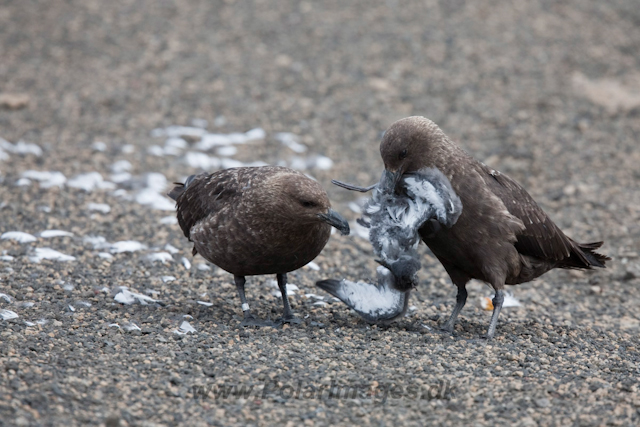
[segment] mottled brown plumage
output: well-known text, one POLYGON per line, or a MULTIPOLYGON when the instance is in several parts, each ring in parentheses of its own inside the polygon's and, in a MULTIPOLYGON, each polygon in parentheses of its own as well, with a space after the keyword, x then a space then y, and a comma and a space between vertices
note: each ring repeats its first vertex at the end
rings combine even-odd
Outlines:
POLYGON ((471 278, 488 282, 496 291, 493 316, 486 336, 493 337, 502 302, 504 285, 527 282, 554 268, 590 269, 594 267, 604 267, 608 257, 594 252, 603 242, 580 244, 567 237, 551 220, 526 191, 514 180, 476 160, 448 139, 436 124, 423 117, 409 117, 395 122, 386 132, 380 146, 381 155, 385 165, 385 172, 380 185, 392 192, 402 175, 428 167, 440 170, 449 179, 463 206, 462 214, 452 228, 441 227, 434 235, 430 229, 420 229, 422 239, 441 262, 458 289, 457 305, 444 327, 452 331, 456 318, 466 301, 466 284, 471 278))
POLYGON ((213 264, 234 275, 245 314, 245 324, 265 324, 252 318, 244 294, 245 275, 276 274, 282 295, 285 311, 283 321, 294 321, 286 294, 286 273, 298 269, 313 260, 325 246, 329 238, 332 225, 348 235, 349 229, 347 222, 331 209, 327 193, 317 182, 294 170, 282 167, 265 166, 236 168, 189 177, 184 184, 179 184, 168 194, 177 201, 177 219, 186 237, 194 243, 193 254, 198 253, 213 264))

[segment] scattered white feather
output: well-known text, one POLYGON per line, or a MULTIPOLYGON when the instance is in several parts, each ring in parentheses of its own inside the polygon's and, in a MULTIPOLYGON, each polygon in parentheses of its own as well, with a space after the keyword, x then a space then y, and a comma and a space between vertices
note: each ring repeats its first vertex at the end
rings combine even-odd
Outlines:
POLYGON ((115 295, 114 300, 123 304, 127 305, 131 305, 137 302, 143 305, 147 305, 150 303, 154 303, 159 301, 157 300, 142 294, 136 293, 130 291, 125 287, 121 287, 119 292, 115 295))
POLYGON ((259 167, 268 166, 269 164, 263 161, 254 161, 252 162, 251 162, 243 164, 243 166, 248 167, 259 167))
POLYGON ((152 155, 156 156, 161 157, 165 155, 164 149, 161 147, 157 145, 152 145, 147 148, 147 152, 152 155))
POLYGON ((73 306, 69 304, 68 307, 71 312, 75 312, 76 310, 73 306))
POLYGON ((154 172, 149 172, 144 177, 145 183, 147 188, 153 190, 157 192, 164 192, 167 187, 168 183, 166 177, 162 173, 154 172))
POLYGON ((4 299, 7 303, 11 303, 13 299, 12 297, 6 294, 2 293, 0 293, 0 299, 4 299))
POLYGON ((41 156, 43 153, 42 149, 37 145, 33 143, 25 143, 24 141, 20 141, 15 144, 14 149, 14 153, 19 154, 32 154, 36 156, 41 156))
POLYGON ((199 301, 199 300, 195 302, 198 304, 203 305, 208 307, 213 306, 213 303, 203 301, 199 301))
POLYGON ((30 186, 32 182, 30 179, 26 178, 21 178, 17 180, 14 185, 17 186, 30 186))
POLYGON ((332 168, 334 163, 331 159, 325 156, 319 155, 315 158, 315 163, 313 167, 314 167, 321 170, 328 170, 332 168))
POLYGON ((176 280, 176 277, 174 276, 162 276, 161 278, 164 283, 172 282, 176 280))
POLYGON ((244 163, 234 159, 226 158, 221 158, 220 161, 221 167, 224 169, 241 167, 245 166, 248 166, 249 164, 244 163))
POLYGON ((122 153, 126 154, 130 154, 135 152, 135 146, 131 144, 126 144, 122 146, 121 151, 122 153))
POLYGON ((195 333, 196 331, 189 323, 189 322, 185 320, 181 324, 179 328, 179 329, 174 330, 174 333, 181 335, 184 335, 190 333, 195 333))
POLYGON ((34 255, 29 257, 30 261, 38 264, 41 260, 45 259, 62 262, 73 261, 76 259, 75 257, 68 255, 62 253, 47 247, 42 248, 36 248, 34 255))
POLYGON ((205 153, 190 151, 185 156, 183 160, 191 167, 199 169, 208 170, 224 168, 245 167, 252 167, 265 166, 268 164, 260 160, 248 163, 244 163, 234 159, 228 158, 220 158, 209 156, 205 153))
POLYGON ((14 144, 12 144, 4 139, 0 138, 0 148, 8 152, 16 154, 31 154, 37 156, 41 156, 43 153, 41 147, 36 144, 32 143, 27 143, 21 140, 14 144))
POLYGON ((100 173, 96 172, 90 172, 88 173, 80 174, 71 179, 67 182, 67 186, 74 188, 81 189, 87 192, 95 191, 93 190, 98 189, 115 189, 115 185, 113 182, 105 181, 100 173))
POLYGON ((330 170, 333 166, 333 161, 329 158, 325 156, 319 155, 310 155, 305 158, 297 156, 292 157, 290 161, 289 167, 299 170, 315 169, 324 170, 330 170))
POLYGON ((300 170, 307 170, 308 168, 308 162, 304 158, 296 156, 292 157, 288 166, 293 169, 300 170))
POLYGON ((305 266, 315 271, 319 271, 320 269, 319 265, 316 263, 312 261, 305 266))
POLYGON ((137 193, 135 197, 135 201, 140 204, 145 205, 158 210, 167 210, 171 211, 175 210, 175 202, 172 201, 163 194, 167 186, 167 181, 165 176, 160 173, 148 173, 145 177, 146 188, 137 193))
POLYGON ((164 247, 165 250, 172 254, 175 254, 179 252, 179 250, 172 245, 167 243, 164 247))
POLYGON ((211 268, 208 264, 204 263, 198 263, 196 266, 198 270, 202 271, 206 271, 211 270, 211 268))
POLYGON ((120 172, 118 173, 114 173, 110 175, 110 181, 119 184, 123 183, 127 181, 131 180, 132 176, 130 173, 126 172, 120 172))
MULTIPOLYGON (((296 285, 287 283, 286 286, 286 290, 287 296, 292 296, 297 295, 296 291, 299 291, 299 287, 296 285)), ((270 293, 275 296, 281 296, 281 294, 279 290, 278 284, 276 280, 270 280, 269 283, 270 286, 275 288, 278 290, 274 290, 270 293)))
POLYGON ((202 128, 198 127, 178 126, 170 126, 166 128, 159 128, 152 130, 151 135, 153 137, 201 137, 206 134, 206 130, 202 128))
POLYGON ((237 154, 238 150, 236 146, 221 146, 216 150, 216 154, 220 156, 227 157, 233 156, 237 154))
POLYGON ((44 238, 63 237, 70 237, 74 235, 73 233, 67 231, 61 230, 57 230, 53 229, 55 230, 47 230, 43 231, 40 233, 40 237, 44 238))
POLYGON ((141 328, 134 323, 132 322, 124 324, 122 328, 126 330, 127 331, 141 330, 141 328))
POLYGON ((187 165, 192 168, 207 170, 212 169, 217 169, 220 167, 221 163, 220 159, 216 157, 213 157, 201 152, 190 151, 185 154, 184 160, 187 165))
POLYGON ((261 128, 255 128, 250 130, 245 133, 245 138, 249 141, 261 140, 265 138, 266 136, 266 132, 261 128))
POLYGON ((40 319, 36 321, 36 324, 40 325, 44 325, 48 323, 48 320, 46 319, 40 319))
POLYGON ((14 257, 9 255, 2 255, 1 257, 0 255, 0 260, 3 261, 7 261, 7 262, 15 260, 14 259, 14 257))
POLYGON ((165 142, 165 148, 170 147, 180 149, 184 149, 188 148, 188 144, 186 140, 182 138, 178 137, 170 137, 172 138, 168 138, 165 142))
POLYGON ((97 141, 93 143, 91 147, 94 151, 102 152, 106 151, 107 147, 107 146, 104 142, 100 141, 97 141))
POLYGON ((193 126, 197 128, 206 129, 208 126, 208 121, 204 119, 196 118, 197 119, 192 119, 191 123, 192 125, 193 126))
POLYGON ((13 240, 19 243, 28 243, 36 241, 37 239, 36 237, 30 234, 24 232, 16 231, 9 231, 11 232, 6 232, 1 235, 0 239, 4 240, 8 239, 13 240))
MULTIPOLYGON (((512 292, 508 291, 504 292, 503 308, 514 307, 518 307, 522 306, 519 300, 515 298, 512 292)), ((481 297, 480 304, 483 309, 488 311, 492 311, 494 307, 492 301, 493 297, 481 297)))
POLYGON ((14 319, 19 317, 18 314, 10 310, 4 309, 0 309, 0 317, 4 320, 9 320, 14 319))
POLYGON ((110 253, 106 252, 100 252, 96 255, 101 258, 110 260, 114 258, 110 253))
POLYGON ((241 133, 225 134, 209 133, 204 136, 194 147, 196 149, 206 151, 211 149, 211 148, 236 144, 243 143, 244 139, 241 133))
POLYGON ((120 329, 120 326, 116 323, 115 323, 108 324, 108 327, 115 327, 119 329, 120 329))
POLYGON ((65 176, 60 172, 56 171, 51 172, 49 171, 41 171, 29 170, 22 173, 20 177, 40 182, 40 187, 45 188, 50 188, 56 186, 62 188, 67 180, 65 176))
POLYGON ((96 236, 90 235, 88 236, 84 236, 83 238, 83 242, 92 245, 94 250, 105 249, 110 247, 112 245, 102 236, 96 236))
POLYGON ((107 204, 101 203, 89 203, 86 208, 90 211, 97 211, 106 214, 110 212, 111 211, 111 207, 107 204))
POLYGON ((137 241, 118 241, 110 245, 110 252, 115 253, 134 252, 142 250, 147 249, 147 246, 137 241))
POLYGON ((173 216, 168 216, 161 218, 160 223, 166 225, 174 225, 178 223, 177 217, 173 216))
POLYGON ((323 301, 317 301, 312 304, 312 305, 317 306, 324 306, 328 305, 328 303, 323 301))
POLYGON ((204 151, 210 150, 212 148, 220 146, 239 144, 244 144, 253 141, 265 139, 266 133, 262 128, 256 128, 244 133, 231 133, 227 134, 217 133, 208 133, 204 134, 199 142, 195 146, 196 149, 204 151))
POLYGON ((155 253, 147 254, 146 259, 152 262, 154 262, 158 261, 164 263, 162 264, 167 264, 165 263, 173 261, 172 255, 170 253, 166 252, 157 252, 155 253))
POLYGON ((133 198, 127 191, 126 189, 120 188, 111 193, 114 197, 116 197, 120 198, 124 200, 131 201, 133 200, 133 198))
POLYGON ((87 308, 92 306, 92 304, 90 302, 86 301, 78 301, 77 300, 76 305, 80 305, 87 308))
POLYGON ((139 192, 135 197, 135 201, 140 204, 148 206, 153 209, 167 211, 171 211, 175 210, 175 202, 169 199, 165 196, 152 189, 147 188, 139 192))
POLYGON ((126 172, 130 171, 132 168, 132 164, 127 160, 121 160, 117 161, 111 165, 111 171, 115 174, 126 172))
POLYGON ((73 284, 68 283, 63 285, 63 289, 66 291, 71 291, 75 288, 73 284))
POLYGON ((507 292, 506 291, 505 296, 503 303, 503 307, 518 307, 522 305, 514 296, 511 292, 507 292))
POLYGON ((183 257, 182 256, 181 261, 182 265, 186 268, 184 269, 190 270, 191 268, 191 263, 187 258, 183 257))
POLYGON ((31 327, 36 326, 36 323, 35 323, 28 321, 26 321, 24 322, 27 327, 31 327))
POLYGON ((291 149, 293 151, 297 153, 302 153, 307 151, 307 147, 304 145, 299 143, 299 137, 293 133, 287 132, 281 132, 274 135, 275 139, 279 141, 284 145, 291 149))
POLYGON ((163 148, 164 155, 177 156, 178 156, 182 153, 182 149, 175 147, 169 146, 167 146, 163 148))

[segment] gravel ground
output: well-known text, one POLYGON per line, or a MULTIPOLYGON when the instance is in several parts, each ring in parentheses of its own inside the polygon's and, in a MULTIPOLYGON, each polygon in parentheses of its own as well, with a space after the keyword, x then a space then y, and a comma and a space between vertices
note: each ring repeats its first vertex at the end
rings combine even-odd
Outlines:
MULTIPOLYGON (((640 251, 640 11, 635 0, 375 2, 243 1, 81 1, 0 2, 0 138, 0 233, 19 231, 33 235, 30 242, 0 239, 0 308, 19 317, 0 321, 0 425, 364 425, 637 425, 640 421, 639 359, 640 251), (314 287, 321 278, 363 279, 375 274, 370 244, 358 236, 334 236, 314 265, 290 274, 293 307, 305 323, 280 329, 240 329, 241 312, 231 276, 190 256, 191 248, 172 219, 171 203, 158 195, 167 184, 199 170, 258 161, 304 168, 327 188, 336 209, 353 221, 354 194, 330 186, 331 177, 367 185, 377 180, 382 167, 377 148, 382 131, 396 119, 410 115, 429 116, 473 155, 521 182, 568 235, 580 241, 606 240, 602 252, 614 257, 609 269, 587 273, 554 271, 533 282, 510 289, 523 306, 503 310, 495 341, 480 340, 491 315, 479 303, 492 293, 481 283, 470 284, 470 298, 453 337, 435 331, 455 303, 455 288, 426 248, 420 286, 412 296, 409 315, 389 326, 370 326, 314 287), (251 141, 204 154, 198 131, 166 141, 168 125, 205 126, 209 132, 226 133, 263 129, 232 137, 251 141), (129 305, 116 302, 122 286, 160 301, 129 305), (44 247, 65 254, 60 260, 39 259, 44 247), (283 145, 279 131, 296 134, 298 144, 283 145), (63 230, 73 235, 40 236, 44 230, 63 230)), ((246 290, 253 309, 262 317, 276 318, 282 310, 270 277, 251 277, 246 290)))

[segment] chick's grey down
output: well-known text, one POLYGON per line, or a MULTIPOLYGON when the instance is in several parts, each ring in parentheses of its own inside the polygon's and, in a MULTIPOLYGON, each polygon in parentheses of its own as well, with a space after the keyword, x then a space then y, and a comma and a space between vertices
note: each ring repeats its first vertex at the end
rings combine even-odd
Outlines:
MULTIPOLYGON (((377 283, 353 282, 345 279, 339 280, 330 279, 317 282, 316 285, 338 298, 355 311, 369 323, 387 323, 404 315, 406 311, 411 290, 417 283, 417 272, 421 267, 420 259, 417 249, 421 239, 419 231, 428 220, 434 230, 454 225, 461 213, 461 203, 445 176, 435 169, 424 169, 417 173, 405 174, 399 185, 402 191, 398 194, 383 193, 374 185, 372 197, 363 205, 363 216, 357 222, 370 229, 368 236, 380 266, 377 269, 377 283)), ((371 189, 333 181, 335 184, 351 190, 366 191, 371 189)))
POLYGON ((443 328, 452 332, 457 317, 467 299, 466 285, 469 280, 476 279, 486 282, 495 289, 494 309, 486 337, 493 337, 504 297, 504 284, 513 285, 530 281, 554 268, 585 269, 604 266, 609 258, 593 251, 601 246, 602 242, 581 244, 566 236, 516 181, 476 160, 451 141, 434 122, 423 117, 410 117, 394 122, 385 133, 379 149, 386 169, 378 186, 388 192, 395 192, 403 175, 427 168, 436 168, 447 177, 462 203, 462 213, 454 226, 441 228, 434 233, 431 228, 424 226, 420 229, 422 239, 442 264, 458 289, 457 302, 453 312, 443 328))
POLYGON ((179 184, 168 194, 176 201, 178 222, 185 235, 194 245, 193 254, 198 253, 212 263, 233 275, 244 313, 243 325, 267 326, 272 323, 257 319, 252 315, 244 293, 245 276, 268 274, 276 274, 284 305, 284 312, 281 322, 300 322, 293 316, 286 293, 286 273, 298 269, 313 260, 325 246, 331 234, 332 225, 344 234, 350 233, 348 223, 332 209, 326 192, 320 184, 297 171, 285 167, 266 166, 235 168, 189 177, 184 184, 179 184))

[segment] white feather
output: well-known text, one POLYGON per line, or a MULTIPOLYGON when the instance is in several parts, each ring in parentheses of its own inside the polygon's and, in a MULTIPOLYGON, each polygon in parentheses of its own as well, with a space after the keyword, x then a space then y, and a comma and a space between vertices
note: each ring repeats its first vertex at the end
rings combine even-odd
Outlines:
POLYGON ((399 296, 397 292, 392 292, 387 288, 378 288, 370 283, 360 282, 352 282, 344 279, 339 295, 346 302, 355 310, 372 314, 377 310, 387 311, 393 308, 399 300, 399 296))

